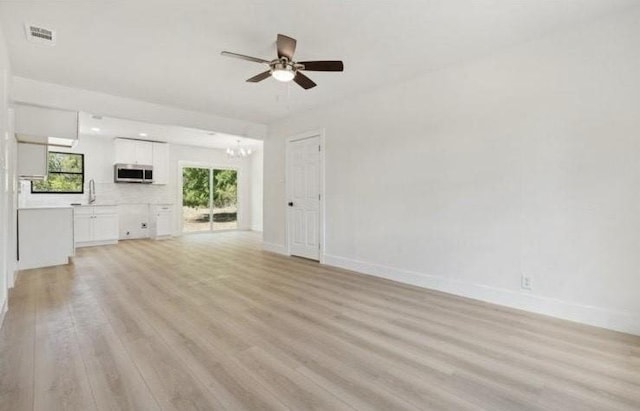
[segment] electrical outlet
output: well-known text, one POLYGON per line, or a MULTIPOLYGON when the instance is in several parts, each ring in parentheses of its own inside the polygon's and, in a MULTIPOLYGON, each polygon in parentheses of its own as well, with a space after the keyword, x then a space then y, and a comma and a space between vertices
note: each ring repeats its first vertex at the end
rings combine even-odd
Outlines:
POLYGON ((146 229, 147 227, 147 223, 141 223, 141 227, 142 229, 146 229))
POLYGON ((528 275, 523 273, 521 279, 521 287, 522 289, 531 290, 532 288, 532 280, 531 276, 528 275))

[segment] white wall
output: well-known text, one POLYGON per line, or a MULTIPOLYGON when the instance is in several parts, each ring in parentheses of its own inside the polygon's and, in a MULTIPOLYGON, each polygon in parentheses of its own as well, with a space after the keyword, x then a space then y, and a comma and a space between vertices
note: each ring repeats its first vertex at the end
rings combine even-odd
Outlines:
MULTIPOLYGON (((129 184, 113 184, 112 158, 114 154, 113 143, 108 139, 99 140, 92 136, 81 136, 79 144, 73 151, 85 153, 86 169, 85 182, 92 178, 96 180, 98 202, 136 205, 152 203, 171 203, 176 205, 174 230, 176 234, 180 233, 180 214, 179 206, 181 199, 177 197, 178 185, 178 161, 199 162, 223 166, 230 165, 239 168, 240 190, 239 229, 251 229, 253 215, 262 215, 262 200, 252 201, 251 183, 253 179, 249 161, 229 160, 223 151, 189 146, 172 145, 170 185, 141 187, 129 184)), ((78 89, 14 76, 11 81, 13 102, 41 105, 58 108, 82 111, 108 116, 160 124, 198 128, 260 139, 265 138, 267 127, 262 124, 154 104, 92 91, 78 89)), ((20 206, 51 204, 65 204, 87 201, 87 188, 84 195, 30 195, 28 183, 23 183, 20 198, 20 206)), ((139 230, 127 227, 126 231, 132 231, 132 238, 144 235, 139 230)), ((261 161, 262 152, 252 157, 261 161)), ((124 220, 132 220, 123 212, 124 220)))
POLYGON ((270 125, 265 147, 264 238, 266 249, 282 249, 286 242, 285 219, 285 138, 305 131, 324 128, 326 132, 326 263, 432 288, 582 322, 640 334, 640 206, 640 111, 640 10, 567 33, 532 42, 471 63, 439 71, 270 125), (521 272, 533 276, 533 291, 520 289, 521 272))
MULTIPOLYGON (((251 229, 252 225, 251 220, 252 213, 251 186, 251 169, 250 159, 229 159, 223 150, 218 150, 194 147, 190 146, 177 146, 173 145, 170 156, 172 164, 171 166, 175 171, 170 181, 171 190, 175 193, 175 203, 181 205, 182 200, 181 187, 181 165, 200 165, 225 168, 233 168, 238 170, 238 228, 245 230, 251 229)), ((179 215, 176 220, 175 230, 181 230, 181 216, 179 215)))
POLYGON ((12 98, 14 102, 40 105, 70 110, 83 111, 106 116, 167 125, 190 127, 259 139, 263 139, 266 134, 266 126, 262 124, 224 117, 208 113, 190 111, 92 91, 78 89, 40 81, 14 76, 12 82, 12 98))
POLYGON ((85 181, 84 194, 30 194, 30 183, 22 180, 19 198, 20 207, 46 205, 68 205, 75 202, 86 203, 88 199, 88 183, 90 179, 94 179, 96 183, 97 203, 102 204, 129 204, 152 203, 168 203, 173 202, 173 193, 168 192, 166 186, 147 185, 143 186, 136 184, 114 184, 113 167, 115 155, 114 142, 113 138, 102 138, 89 135, 80 135, 77 146, 71 149, 52 147, 50 151, 72 152, 84 154, 85 162, 85 181))
MULTIPOLYGON (((113 138, 98 137, 89 135, 81 135, 76 147, 72 149, 52 148, 53 151, 63 151, 83 153, 85 158, 85 194, 30 194, 30 182, 25 181, 20 183, 21 191, 18 201, 21 207, 45 205, 68 205, 75 202, 86 203, 88 199, 88 181, 93 178, 96 183, 96 204, 112 204, 119 205, 119 212, 121 219, 121 233, 130 232, 129 238, 136 238, 146 236, 146 232, 140 229, 140 221, 145 205, 152 204, 174 204, 174 235, 181 234, 181 222, 180 163, 205 164, 215 166, 237 168, 239 189, 238 196, 239 209, 238 214, 240 229, 251 229, 253 215, 262 211, 262 201, 252 201, 252 176, 251 159, 229 159, 223 150, 170 144, 169 184, 163 185, 118 184, 113 182, 113 168, 115 152, 113 138)), ((262 153, 255 153, 256 157, 261 157, 262 153)))
POLYGON ((15 254, 11 251, 16 249, 11 245, 15 243, 15 231, 11 231, 15 224, 14 195, 13 197, 15 173, 15 147, 13 134, 11 129, 9 109, 9 91, 10 65, 3 33, 0 26, 0 326, 7 308, 8 294, 8 288, 12 285, 15 266, 15 254))
POLYGON ((251 199, 252 203, 251 210, 252 211, 251 218, 251 230, 262 232, 263 230, 263 152, 261 150, 254 153, 251 158, 251 181, 250 185, 251 189, 251 199))

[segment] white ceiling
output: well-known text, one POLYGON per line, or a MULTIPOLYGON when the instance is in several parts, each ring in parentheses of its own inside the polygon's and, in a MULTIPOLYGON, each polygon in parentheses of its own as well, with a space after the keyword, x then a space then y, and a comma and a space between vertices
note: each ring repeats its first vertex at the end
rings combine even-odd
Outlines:
POLYGON ((173 106, 266 123, 301 110, 308 109, 445 66, 470 59, 588 21, 639 4, 636 0, 354 0, 347 1, 309 0, 180 0, 76 1, 43 0, 39 1, 0 1, 0 20, 7 39, 14 75, 173 106), (246 79, 264 70, 259 64, 222 57, 219 51, 226 50, 270 59, 275 56, 275 37, 278 32, 298 38, 297 60, 342 59, 345 63, 345 73, 308 73, 319 86, 306 92, 293 83, 279 83, 271 78, 257 84, 245 83, 246 79), (23 25, 25 21, 57 30, 57 45, 53 47, 26 42, 23 25))
POLYGON ((122 137, 153 141, 161 141, 176 144, 204 147, 218 149, 235 148, 239 142, 242 147, 254 150, 262 150, 263 141, 222 133, 176 126, 170 126, 95 115, 81 111, 79 119, 80 139, 89 138, 109 138, 122 137))

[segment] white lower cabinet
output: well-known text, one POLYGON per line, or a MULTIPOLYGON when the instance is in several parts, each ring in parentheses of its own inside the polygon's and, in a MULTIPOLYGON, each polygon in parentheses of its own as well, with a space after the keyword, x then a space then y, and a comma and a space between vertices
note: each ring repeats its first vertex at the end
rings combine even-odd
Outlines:
POLYGON ((118 217, 117 212, 116 214, 102 215, 99 214, 95 215, 93 225, 93 235, 94 241, 117 241, 119 236, 118 229, 118 217))
POLYGON ((154 227, 155 225, 154 236, 156 238, 169 237, 173 235, 173 207, 170 205, 152 205, 152 214, 154 218, 154 227))
POLYGON ((93 215, 79 215, 76 208, 76 212, 74 216, 74 240, 77 247, 80 243, 86 243, 92 241, 93 226, 93 215))
POLYGON ((73 210, 68 207, 54 207, 22 208, 18 210, 18 263, 19 269, 28 269, 67 264, 70 257, 74 256, 73 227, 73 210))
POLYGON ((76 247, 109 244, 113 244, 117 243, 119 234, 118 225, 118 215, 116 206, 83 206, 74 208, 74 237, 76 247))

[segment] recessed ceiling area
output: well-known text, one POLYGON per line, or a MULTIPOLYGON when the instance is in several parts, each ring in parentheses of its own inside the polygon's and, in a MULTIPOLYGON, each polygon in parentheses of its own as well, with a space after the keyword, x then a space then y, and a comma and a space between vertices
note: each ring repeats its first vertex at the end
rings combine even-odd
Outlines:
POLYGON ((121 137, 152 141, 160 141, 175 144, 220 149, 234 148, 240 142, 241 146, 255 151, 262 149, 263 142, 259 140, 206 130, 202 130, 184 127, 163 125, 103 116, 82 112, 79 115, 79 123, 80 139, 89 138, 110 138, 121 137))
POLYGON ((230 1, 188 0, 184 1, 75 2, 47 1, 6 1, 0 3, 0 21, 5 32, 14 75, 166 105, 268 124, 277 119, 454 64, 469 60, 561 30, 565 30, 638 3, 632 0, 501 1, 487 0, 406 1, 400 2, 357 0, 346 2, 315 2, 284 0, 261 2, 242 0, 230 1), (313 73, 313 79, 319 86, 308 90, 272 79, 256 84, 244 82, 265 69, 259 64, 237 61, 220 56, 220 51, 227 50, 271 60, 275 55, 275 39, 278 32, 298 39, 297 60, 342 59, 346 65, 343 73, 313 73), (56 31, 56 46, 30 43, 25 36, 25 23, 56 31))

